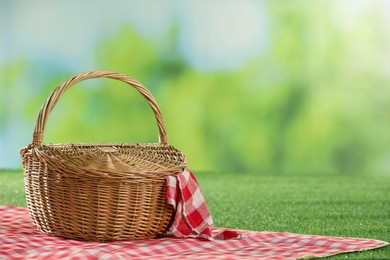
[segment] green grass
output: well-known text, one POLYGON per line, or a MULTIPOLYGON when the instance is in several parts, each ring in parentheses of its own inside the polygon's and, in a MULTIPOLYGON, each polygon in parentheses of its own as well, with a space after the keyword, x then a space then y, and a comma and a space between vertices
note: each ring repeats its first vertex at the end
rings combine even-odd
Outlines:
POLYGON ((26 207, 24 188, 23 175, 22 171, 10 171, 0 170, 0 205, 13 205, 22 207, 26 207))
MULTIPOLYGON (((297 233, 349 237, 371 238, 390 242, 390 176, 329 175, 284 175, 213 173, 199 173, 195 172, 215 222, 215 226, 258 231, 277 231, 297 233)), ((25 206, 22 172, 17 171, 0 171, 0 204, 25 206)), ((390 246, 364 252, 349 253, 327 258, 325 259, 361 259, 390 258, 390 246)))

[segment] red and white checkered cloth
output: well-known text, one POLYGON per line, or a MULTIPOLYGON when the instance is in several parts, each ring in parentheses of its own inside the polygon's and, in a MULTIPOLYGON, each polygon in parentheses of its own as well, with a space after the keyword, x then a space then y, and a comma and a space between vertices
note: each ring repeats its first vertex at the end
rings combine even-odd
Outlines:
POLYGON ((209 240, 218 239, 222 240, 231 239, 242 239, 246 237, 235 230, 224 230, 220 232, 212 234, 213 225, 213 221, 205 200, 195 177, 187 167, 184 171, 176 173, 172 175, 165 176, 167 187, 167 200, 168 204, 172 205, 175 211, 175 215, 173 223, 168 233, 180 238, 201 238, 209 240))
MULTIPOLYGON (((120 241, 107 243, 85 242, 55 237, 51 237, 41 233, 32 225, 27 209, 10 206, 0 206, 0 259, 63 259, 86 260, 99 259, 103 260, 148 259, 176 260, 183 259, 242 259, 263 259, 272 260, 293 259, 313 257, 323 257, 346 252, 361 251, 386 246, 388 242, 367 239, 347 238, 305 235, 277 232, 269 232, 237 231, 247 236, 247 239, 235 240, 216 240, 212 241, 188 238, 182 239, 171 237, 166 237, 157 239, 133 241, 120 241)), ((213 233, 223 231, 223 229, 214 228, 213 233)))

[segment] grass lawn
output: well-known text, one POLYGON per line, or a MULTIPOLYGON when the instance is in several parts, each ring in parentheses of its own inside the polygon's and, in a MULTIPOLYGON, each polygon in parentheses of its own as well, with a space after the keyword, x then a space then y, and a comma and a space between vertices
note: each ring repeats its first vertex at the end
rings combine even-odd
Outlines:
MULTIPOLYGON (((306 234, 368 238, 390 241, 390 176, 328 175, 288 175, 221 173, 201 173, 194 172, 200 184, 215 222, 215 226, 258 231, 279 231, 306 234)), ((21 171, 0 171, 0 205, 13 205, 25 207, 23 184, 23 179, 21 171)), ((343 254, 325 259, 361 259, 390 258, 390 246, 378 249, 362 252, 343 254)))

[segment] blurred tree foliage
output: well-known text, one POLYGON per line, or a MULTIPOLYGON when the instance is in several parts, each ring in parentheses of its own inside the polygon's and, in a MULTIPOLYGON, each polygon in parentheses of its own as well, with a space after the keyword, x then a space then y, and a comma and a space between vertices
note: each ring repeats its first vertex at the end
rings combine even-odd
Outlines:
MULTIPOLYGON (((257 55, 238 71, 228 72, 224 71, 200 72, 192 68, 182 56, 178 44, 179 24, 174 24, 169 32, 157 39, 149 39, 141 36, 130 25, 124 25, 117 33, 102 40, 96 48, 96 57, 100 68, 125 73, 137 79, 153 92, 161 108, 166 122, 169 142, 184 152, 192 169, 212 170, 289 172, 332 172, 345 173, 385 171, 389 169, 390 138, 388 134, 390 99, 389 76, 383 69, 384 59, 381 54, 384 48, 383 43, 390 40, 380 38, 380 30, 386 25, 380 16, 375 16, 375 9, 359 20, 357 25, 347 29, 343 27, 342 16, 330 1, 316 1, 318 5, 309 5, 307 1, 276 2, 267 0, 269 45, 265 52, 257 55)), ((50 117, 46 138, 48 142, 157 142, 157 129, 151 110, 141 96, 124 84, 110 80, 99 79, 86 82, 65 94, 50 117)), ((48 87, 39 91, 27 110, 31 111, 53 88, 53 81, 57 84, 68 77, 54 73, 54 77, 43 83, 48 87)))

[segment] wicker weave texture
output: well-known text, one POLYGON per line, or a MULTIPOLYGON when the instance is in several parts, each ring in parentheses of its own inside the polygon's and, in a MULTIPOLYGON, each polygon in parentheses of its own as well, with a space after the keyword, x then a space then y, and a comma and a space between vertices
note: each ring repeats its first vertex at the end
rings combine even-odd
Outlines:
POLYGON ((166 186, 163 176, 182 170, 186 164, 184 156, 179 150, 168 144, 164 121, 159 108, 152 94, 138 82, 126 75, 105 71, 95 71, 80 74, 63 83, 53 91, 40 110, 33 135, 32 143, 21 150, 24 173, 25 190, 28 209, 33 222, 39 230, 50 235, 90 241, 104 241, 127 240, 155 238, 166 233, 172 221, 173 209, 167 204, 165 196, 166 186), (122 81, 136 88, 148 102, 155 115, 159 132, 159 144, 43 144, 44 131, 48 117, 62 93, 78 82, 91 78, 110 78, 122 81))

